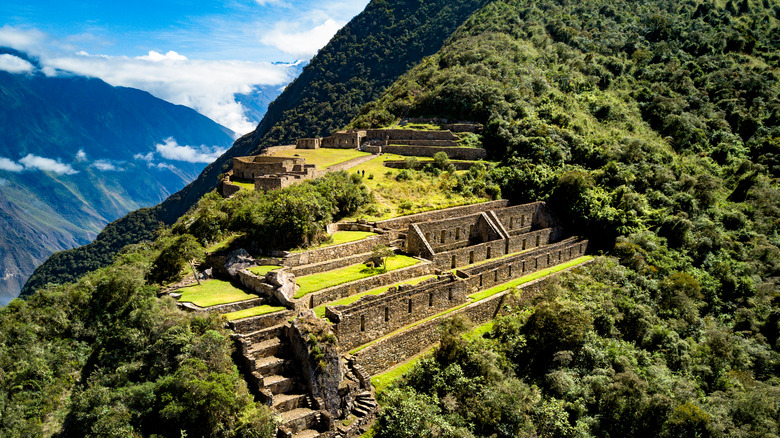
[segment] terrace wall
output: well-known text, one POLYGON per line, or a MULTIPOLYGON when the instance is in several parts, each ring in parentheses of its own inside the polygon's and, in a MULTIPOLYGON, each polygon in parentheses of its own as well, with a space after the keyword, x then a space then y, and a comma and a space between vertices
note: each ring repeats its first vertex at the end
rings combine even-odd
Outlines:
POLYGON ((326 308, 326 314, 334 324, 334 331, 339 339, 339 344, 348 350, 418 321, 459 305, 466 303, 470 294, 493 287, 584 255, 587 248, 587 241, 578 241, 573 238, 506 259, 463 270, 459 275, 440 276, 435 280, 411 287, 394 288, 378 296, 367 296, 349 305, 330 307, 326 308))
POLYGON ((299 138, 296 143, 296 149, 320 149, 322 139, 320 138, 299 138))
POLYGON ((351 305, 326 308, 326 314, 334 323, 334 331, 338 337, 340 346, 347 350, 366 343, 413 323, 467 302, 469 290, 466 282, 457 278, 453 275, 448 275, 414 286, 394 288, 378 296, 366 296, 351 305))
POLYGON ((383 221, 377 222, 376 225, 381 228, 396 229, 402 230, 408 228, 410 224, 430 221, 434 221, 446 219, 457 216, 462 216, 506 207, 510 202, 506 200, 498 200, 475 204, 467 205, 409 215, 383 221))
POLYGON ((383 147, 381 152, 407 156, 430 157, 439 152, 445 152, 450 159, 461 160, 484 160, 487 156, 486 150, 481 148, 459 147, 416 146, 398 145, 391 144, 383 147))
MULTIPOLYGON (((476 325, 480 325, 488 322, 503 313, 503 302, 510 291, 506 291, 467 306, 403 331, 393 336, 383 339, 359 351, 354 354, 358 363, 371 375, 378 374, 402 362, 427 349, 441 339, 439 328, 444 319, 459 315, 463 315, 476 325)), ((526 284, 521 287, 523 294, 531 294, 545 287, 555 276, 548 276, 526 284)))
POLYGON ((297 253, 289 253, 285 255, 283 264, 288 267, 294 267, 304 265, 320 263, 353 255, 371 252, 375 246, 380 244, 389 245, 389 236, 383 234, 352 242, 305 251, 297 253))
POLYGON ((385 286, 418 277, 433 274, 434 270, 433 265, 429 262, 423 261, 415 265, 405 268, 395 270, 341 285, 336 286, 312 293, 298 299, 296 307, 305 308, 313 308, 322 304, 333 301, 376 288, 385 286))
MULTIPOLYGON (((406 160, 388 160, 383 162, 383 164, 385 167, 397 169, 407 169, 406 160)), ((475 165, 481 161, 453 161, 452 163, 456 170, 468 170, 475 165)), ((432 160, 421 160, 420 163, 423 166, 434 163, 432 160)))
POLYGON ((549 244, 554 233, 554 229, 546 229, 533 231, 506 239, 498 240, 456 249, 449 251, 437 253, 433 256, 433 261, 437 269, 446 270, 481 262, 513 253, 538 247, 543 247, 549 244))

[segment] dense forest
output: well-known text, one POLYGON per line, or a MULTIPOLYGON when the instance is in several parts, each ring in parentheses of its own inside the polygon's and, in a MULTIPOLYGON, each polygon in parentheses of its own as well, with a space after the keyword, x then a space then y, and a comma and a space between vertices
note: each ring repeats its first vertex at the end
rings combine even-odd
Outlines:
POLYGON ((70 281, 98 267, 108 266, 122 246, 147 240, 160 223, 171 225, 204 195, 216 187, 220 175, 231 166, 233 157, 247 155, 269 146, 294 143, 298 138, 325 135, 349 122, 363 105, 375 99, 401 75, 423 58, 438 51, 444 42, 486 0, 438 0, 432 1, 374 0, 348 24, 313 58, 300 75, 271 105, 255 131, 237 140, 231 149, 204 170, 198 179, 151 210, 138 210, 109 225, 116 233, 99 235, 92 244, 53 255, 35 271, 22 290, 21 296, 28 296, 43 285, 70 281))
MULTIPOLYGON (((605 255, 587 267, 566 275, 536 296, 517 296, 507 315, 473 333, 465 320, 449 321, 442 344, 381 396, 382 412, 373 434, 378 437, 651 436, 776 437, 780 420, 780 237, 779 151, 780 145, 780 4, 775 0, 698 1, 494 0, 469 17, 438 51, 405 74, 350 122, 353 127, 386 126, 408 116, 434 116, 483 122, 482 143, 501 164, 468 174, 459 190, 479 190, 519 202, 546 200, 571 232, 588 236, 605 255)), ((154 242, 128 247, 110 267, 90 273, 71 285, 51 286, 0 311, 0 425, 8 434, 133 435, 262 436, 273 428, 266 408, 252 404, 229 356, 226 334, 213 319, 181 315, 170 301, 154 298, 160 283, 175 279, 184 260, 166 257, 170 248, 206 246, 234 232, 282 230, 272 247, 305 245, 322 239, 323 224, 371 205, 371 198, 357 177, 341 174, 272 194, 244 194, 228 201, 209 194, 154 242)))
POLYGON ((547 200, 572 231, 588 236, 610 255, 497 322, 484 338, 466 341, 454 333, 431 358, 421 362, 396 389, 386 394, 379 436, 776 436, 780 411, 778 278, 780 262, 780 222, 777 149, 780 145, 780 38, 780 4, 766 1, 693 2, 677 1, 610 2, 494 1, 469 19, 438 54, 428 58, 362 110, 352 127, 387 126, 402 117, 439 116, 484 122, 483 145, 504 163, 488 175, 505 196, 517 201, 547 200))

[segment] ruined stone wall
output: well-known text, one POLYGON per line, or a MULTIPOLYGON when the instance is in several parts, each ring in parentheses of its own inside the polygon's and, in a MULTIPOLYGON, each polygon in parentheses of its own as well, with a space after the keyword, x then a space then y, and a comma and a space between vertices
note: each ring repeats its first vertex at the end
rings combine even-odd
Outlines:
POLYGON ((381 152, 407 156, 430 157, 439 152, 445 152, 450 159, 461 160, 484 160, 487 156, 486 149, 465 147, 448 147, 426 146, 415 146, 395 145, 391 144, 383 147, 381 152))
POLYGON ((309 294, 299 300, 300 307, 305 307, 312 308, 322 304, 376 288, 389 285, 413 278, 433 274, 434 272, 433 265, 429 262, 425 261, 409 267, 391 271, 345 284, 336 286, 309 294))
POLYGON ((303 166, 306 160, 300 158, 272 157, 264 156, 259 156, 255 157, 235 157, 233 160, 233 175, 241 179, 253 180, 257 177, 264 175, 270 175, 282 173, 287 173, 293 171, 294 166, 298 165, 303 166))
POLYGON ((566 241, 551 245, 510 258, 494 265, 476 267, 462 270, 462 272, 471 276, 466 281, 474 292, 487 289, 507 282, 574 259, 584 255, 587 249, 588 241, 566 241))
POLYGON ((251 317, 228 322, 228 326, 237 333, 249 333, 277 325, 295 316, 295 312, 291 310, 284 310, 281 311, 259 316, 251 317))
POLYGON ((377 244, 389 245, 389 237, 386 235, 377 235, 360 240, 339 245, 330 246, 297 253, 289 253, 284 258, 284 265, 290 267, 294 267, 303 265, 314 264, 351 256, 355 254, 370 253, 377 244))
POLYGON ((327 171, 332 172, 351 169, 377 157, 371 155, 366 155, 351 159, 345 162, 339 163, 328 167, 327 171))
POLYGON ((371 253, 360 253, 334 259, 315 264, 302 265, 300 266, 289 268, 288 271, 292 273, 297 277, 319 273, 341 268, 348 266, 367 262, 371 257, 371 253))
POLYGON ((414 286, 397 288, 392 289, 379 296, 367 296, 348 306, 329 307, 326 314, 334 323, 334 330, 339 339, 339 345, 346 350, 369 342, 403 327, 467 302, 469 291, 467 282, 450 275, 414 286))
POLYGON ((299 138, 296 143, 296 149, 316 149, 320 148, 322 139, 320 138, 299 138))
POLYGON ((433 262, 436 268, 442 270, 453 269, 453 262, 455 262, 454 267, 463 266, 506 255, 506 244, 504 239, 469 246, 450 251, 439 253, 434 255, 433 262))
POLYGON ((453 123, 451 124, 442 124, 441 127, 442 129, 449 130, 453 132, 470 132, 475 133, 483 130, 484 126, 478 123, 453 123))
POLYGON ((293 150, 297 148, 297 145, 293 144, 294 145, 284 145, 267 147, 260 152, 260 155, 265 156, 271 155, 278 152, 293 150))
MULTIPOLYGON (((463 315, 476 325, 487 323, 502 313, 502 304, 510 291, 506 291, 446 314, 442 317, 427 321, 393 336, 381 340, 355 353, 356 360, 368 373, 373 375, 378 374, 402 362, 423 351, 440 340, 439 326, 444 319, 459 315, 463 315)), ((555 276, 548 276, 526 284, 521 287, 523 294, 533 293, 545 287, 555 276)))
POLYGON ((423 130, 401 129, 372 129, 366 131, 365 140, 386 140, 390 141, 401 140, 423 140, 456 141, 460 138, 446 130, 423 130))
POLYGON ((321 140, 321 147, 324 148, 351 149, 356 149, 362 142, 366 134, 365 131, 348 131, 344 132, 339 132, 329 137, 326 137, 321 140))
POLYGON ((506 207, 510 203, 506 200, 499 200, 481 203, 448 208, 415 214, 382 221, 376 223, 377 227, 392 229, 404 229, 408 228, 410 224, 428 221, 434 221, 451 218, 451 217, 468 215, 506 207))
MULTIPOLYGON (((388 160, 383 162, 383 164, 385 167, 397 169, 406 169, 406 161, 402 160, 388 160)), ((453 161, 452 163, 455 167, 456 170, 468 170, 480 161, 453 161)), ((432 160, 421 160, 420 163, 423 166, 434 163, 432 160)))
POLYGON ((542 209, 546 208, 546 204, 542 202, 533 203, 509 207, 503 209, 495 210, 495 214, 501 222, 507 232, 511 235, 522 234, 528 228, 536 224, 537 213, 542 209))
POLYGON ((232 183, 228 178, 221 180, 220 187, 220 192, 222 196, 226 198, 231 196, 240 191, 241 187, 232 183))
MULTIPOLYGON (((476 214, 435 221, 426 222, 415 224, 433 252, 437 253, 449 251, 473 244, 501 239, 502 237, 499 231, 489 219, 485 213, 476 213, 476 214)), ((416 233, 409 233, 407 240, 407 251, 413 253, 422 244, 418 240, 420 236, 416 233)))
POLYGON ((404 139, 400 140, 394 140, 388 141, 389 145, 410 146, 437 147, 458 147, 458 142, 451 140, 407 140, 404 139))

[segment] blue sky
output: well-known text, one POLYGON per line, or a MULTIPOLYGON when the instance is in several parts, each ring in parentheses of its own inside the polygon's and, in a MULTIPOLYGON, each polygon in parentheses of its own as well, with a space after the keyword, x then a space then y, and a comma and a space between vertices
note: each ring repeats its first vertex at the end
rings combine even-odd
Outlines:
MULTIPOLYGON (((0 46, 9 46, 38 57, 46 74, 53 75, 62 70, 98 77, 113 85, 140 88, 168 101, 189 106, 241 134, 250 131, 254 125, 244 117, 240 106, 233 98, 234 93, 245 93, 257 85, 283 86, 293 79, 291 67, 271 64, 280 61, 308 60, 329 41, 333 34, 366 6, 369 0, 227 0, 205 1, 178 0, 92 1, 58 0, 5 0, 0 3, 0 46)), ((19 61, 6 56, 0 60, 0 69, 24 75, 25 67, 19 68, 19 61)))

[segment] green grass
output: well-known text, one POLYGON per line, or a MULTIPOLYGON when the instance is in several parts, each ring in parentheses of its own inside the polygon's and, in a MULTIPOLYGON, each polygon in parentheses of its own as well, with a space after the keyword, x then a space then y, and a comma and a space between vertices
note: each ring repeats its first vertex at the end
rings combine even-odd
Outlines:
POLYGON ((310 250, 322 248, 360 240, 377 235, 377 233, 357 231, 337 231, 331 235, 333 241, 308 248, 298 249, 290 252, 296 253, 308 251, 310 250))
POLYGON ((230 321, 246 318, 254 316, 258 316, 276 312, 280 311, 287 310, 287 308, 279 306, 263 305, 243 310, 224 314, 225 317, 230 321))
POLYGON ((176 290, 183 295, 179 300, 181 302, 190 302, 201 307, 209 307, 217 305, 238 302, 259 297, 253 294, 249 294, 242 290, 235 287, 230 282, 214 279, 212 280, 203 281, 201 285, 192 286, 176 290))
POLYGON ((386 270, 379 268, 369 268, 363 264, 358 264, 335 270, 299 277, 296 283, 301 287, 293 298, 300 298, 310 293, 338 285, 381 274, 391 271, 411 266, 419 263, 419 260, 407 256, 397 255, 386 259, 386 270))
POLYGON ((378 395, 388 388, 393 382, 413 368, 421 359, 433 352, 435 345, 414 356, 382 373, 371 377, 371 381, 378 395))
POLYGON ((248 270, 253 273, 259 276, 264 276, 269 272, 279 269, 282 266, 272 265, 259 265, 261 266, 257 266, 249 268, 248 270))
POLYGON ((247 180, 235 180, 231 179, 231 183, 240 187, 243 189, 248 190, 255 190, 255 187, 254 182, 247 180))
POLYGON ((435 278, 435 275, 427 275, 396 283, 392 285, 380 287, 346 297, 339 300, 317 306, 314 309, 316 315, 321 318, 325 316, 325 307, 329 306, 346 305, 351 304, 363 297, 369 295, 379 295, 385 292, 392 287, 396 287, 402 285, 416 285, 428 279, 435 278))
POLYGON ((205 252, 210 253, 214 253, 226 249, 236 240, 245 236, 245 233, 240 233, 231 236, 205 249, 205 252))
POLYGON ((478 326, 467 332, 462 335, 463 339, 470 340, 476 339, 482 337, 486 333, 491 331, 496 321, 491 321, 484 324, 478 326))
POLYGON ((393 336, 401 332, 405 331, 432 320, 440 317, 497 294, 520 285, 585 262, 594 258, 591 256, 583 256, 563 264, 542 270, 517 279, 471 295, 468 297, 472 300, 462 304, 406 326, 392 332, 382 337, 349 351, 350 354, 354 354, 382 340, 393 336))
POLYGON ((323 170, 333 165, 342 163, 358 157, 369 155, 369 153, 359 151, 356 149, 335 149, 322 148, 318 149, 298 149, 276 152, 271 156, 286 157, 293 157, 297 156, 305 159, 306 164, 315 164, 318 170, 323 170))

